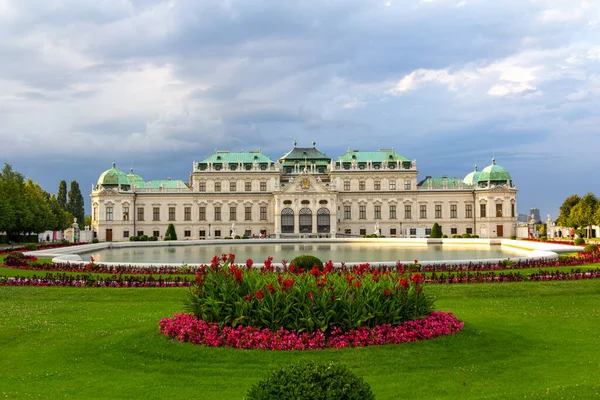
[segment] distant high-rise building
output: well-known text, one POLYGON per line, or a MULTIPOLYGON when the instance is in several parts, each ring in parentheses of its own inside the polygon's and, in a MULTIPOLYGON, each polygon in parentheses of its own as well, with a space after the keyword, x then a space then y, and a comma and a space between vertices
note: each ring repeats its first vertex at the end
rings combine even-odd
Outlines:
POLYGON ((531 208, 530 211, 530 215, 532 215, 535 222, 537 224, 541 223, 541 221, 539 209, 535 208, 531 208))

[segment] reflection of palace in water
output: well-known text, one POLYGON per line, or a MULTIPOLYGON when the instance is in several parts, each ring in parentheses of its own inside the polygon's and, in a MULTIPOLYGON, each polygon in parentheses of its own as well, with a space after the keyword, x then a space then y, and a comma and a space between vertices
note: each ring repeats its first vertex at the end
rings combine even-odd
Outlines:
POLYGON ((476 168, 463 179, 446 177, 418 179, 416 163, 389 149, 370 152, 350 150, 335 160, 316 149, 313 141, 313 147, 295 147, 276 161, 258 151, 240 152, 218 151, 200 162, 194 162, 189 182, 178 180, 145 180, 131 171, 128 175, 114 166, 101 174, 91 193, 93 210, 92 225, 100 240, 129 240, 130 236, 145 234, 162 238, 169 223, 174 225, 179 239, 203 239, 233 236, 261 237, 345 237, 377 233, 389 237, 422 237, 427 235, 435 221, 441 226, 444 234, 477 234, 481 237, 507 237, 516 233, 516 189, 508 172, 492 160, 492 164, 480 171, 476 168))

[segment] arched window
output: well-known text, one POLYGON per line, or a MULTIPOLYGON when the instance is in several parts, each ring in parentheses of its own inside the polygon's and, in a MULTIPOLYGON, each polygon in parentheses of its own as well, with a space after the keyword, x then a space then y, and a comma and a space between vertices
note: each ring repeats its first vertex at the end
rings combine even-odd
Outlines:
POLYGON ((317 212, 317 232, 322 233, 328 233, 330 230, 330 211, 326 208, 320 208, 317 212))
POLYGON ((294 211, 290 208, 284 208, 281 213, 281 225, 282 233, 294 233, 294 211))
POLYGON ((299 225, 300 233, 312 233, 312 211, 308 208, 304 208, 300 210, 299 215, 299 225))

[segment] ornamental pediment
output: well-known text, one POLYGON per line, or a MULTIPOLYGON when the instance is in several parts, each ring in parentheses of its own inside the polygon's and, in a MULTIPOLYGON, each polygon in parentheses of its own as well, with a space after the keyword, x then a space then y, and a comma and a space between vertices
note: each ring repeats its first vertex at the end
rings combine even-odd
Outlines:
POLYGON ((322 182, 319 177, 315 177, 309 174, 301 174, 295 177, 290 177, 288 183, 283 183, 282 193, 329 193, 328 187, 322 182))

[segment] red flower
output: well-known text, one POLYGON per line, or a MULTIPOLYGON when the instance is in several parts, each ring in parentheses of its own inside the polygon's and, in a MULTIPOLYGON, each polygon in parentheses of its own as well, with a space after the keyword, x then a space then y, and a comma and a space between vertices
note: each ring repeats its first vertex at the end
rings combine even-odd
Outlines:
POLYGON ((248 294, 244 296, 244 300, 249 302, 250 301, 252 300, 252 297, 248 294))
POLYGON ((263 298, 265 293, 263 291, 257 290, 256 290, 255 294, 256 296, 259 300, 263 298))
POLYGON ((315 275, 313 276, 317 277, 319 276, 321 272, 318 266, 318 265, 315 264, 312 269, 311 268, 310 274, 315 275))
POLYGON ((272 284, 269 284, 268 283, 267 288, 272 295, 275 291, 275 290, 272 284))
POLYGON ((390 290, 386 288, 384 291, 384 295, 388 297, 392 295, 390 294, 392 294, 390 290))
POLYGON ((248 269, 252 268, 253 264, 253 260, 251 259, 247 259, 246 262, 246 266, 248 269))
POLYGON ((290 272, 294 273, 296 270, 296 266, 292 264, 289 268, 290 272))
POLYGON ((408 289, 409 285, 408 280, 406 278, 402 278, 400 282, 401 286, 405 289, 408 289))
POLYGON ((418 284, 423 282, 423 278, 422 275, 418 274, 413 274, 410 278, 414 284, 418 284))
POLYGON ((308 297, 312 300, 314 300, 314 296, 312 292, 313 291, 309 291, 308 293, 308 297))
POLYGON ((292 288, 295 283, 295 280, 291 279, 285 279, 283 282, 283 286, 282 290, 288 290, 292 288))

